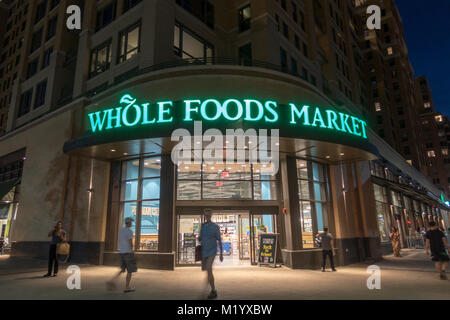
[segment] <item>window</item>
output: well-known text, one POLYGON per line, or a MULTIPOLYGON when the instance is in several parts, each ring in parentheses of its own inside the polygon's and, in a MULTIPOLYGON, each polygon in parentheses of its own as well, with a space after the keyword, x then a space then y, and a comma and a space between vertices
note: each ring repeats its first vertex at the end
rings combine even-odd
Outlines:
POLYGON ((388 47, 387 49, 387 53, 388 55, 392 55, 393 54, 393 50, 392 47, 388 47))
POLYGON ((435 116, 435 121, 438 123, 440 123, 444 121, 444 119, 442 115, 437 115, 439 116, 435 116))
MULTIPOLYGON (((315 86, 317 85, 316 79, 312 74, 311 76, 311 84, 315 86)), ((348 94, 351 96, 351 93, 348 94)))
POLYGON ((296 49, 300 50, 300 41, 298 35, 295 35, 294 37, 295 45, 296 49))
POLYGON ((42 41, 42 28, 36 32, 32 35, 32 39, 30 53, 32 53, 39 48, 40 48, 42 41))
POLYGON ((376 112, 378 112, 382 110, 381 105, 381 103, 379 102, 375 102, 375 108, 376 112))
POLYGON ((289 39, 289 30, 287 25, 284 21, 283 24, 283 34, 285 38, 289 39))
POLYGON ((375 200, 376 208, 377 219, 380 236, 380 242, 389 242, 389 231, 391 223, 389 217, 389 208, 387 199, 387 195, 386 188, 378 185, 377 184, 373 184, 375 200))
POLYGON ((19 108, 18 115, 19 118, 30 112, 31 102, 32 97, 33 93, 33 89, 31 89, 26 92, 22 94, 20 100, 20 104, 19 108))
POLYGON ((129 10, 141 2, 141 0, 124 0, 123 5, 123 13, 127 12, 129 10))
POLYGON ((444 148, 446 149, 442 149, 442 155, 447 156, 448 156, 449 152, 448 154, 448 148, 444 148))
POLYGON ((287 10, 286 4, 286 0, 281 0, 281 5, 284 10, 287 10))
POLYGON ((120 200, 121 215, 122 219, 121 226, 123 226, 126 218, 130 217, 134 219, 132 227, 134 237, 133 242, 136 250, 149 251, 154 251, 158 249, 160 189, 160 181, 161 161, 160 157, 154 157, 150 158, 144 158, 128 161, 122 163, 122 170, 120 200))
POLYGON ((427 155, 429 158, 433 158, 437 155, 435 155, 435 151, 433 150, 429 151, 427 151, 427 155))
POLYGON ((31 77, 36 74, 38 65, 38 60, 37 58, 28 63, 27 75, 27 79, 31 77))
POLYGON ((283 71, 287 71, 287 55, 286 50, 280 47, 280 62, 281 68, 283 71))
POLYGON ((56 16, 50 20, 49 21, 48 23, 47 34, 46 40, 48 41, 50 39, 54 36, 55 36, 56 32, 57 22, 57 16, 56 16))
POLYGON ((307 43, 303 43, 303 53, 305 57, 308 57, 308 48, 306 44, 307 43))
POLYGON ((252 62, 252 47, 251 43, 249 43, 245 45, 240 47, 239 50, 239 64, 242 65, 246 65, 251 66, 252 62))
POLYGON ((98 31, 108 25, 115 19, 116 15, 117 1, 115 0, 108 5, 97 12, 96 27, 96 31, 98 31))
POLYGON ((50 65, 51 60, 51 56, 53 52, 53 48, 51 47, 44 52, 42 65, 41 70, 45 68, 50 65))
POLYGON ((328 179, 326 166, 315 162, 303 160, 297 160, 297 168, 298 190, 299 206, 300 224, 302 236, 302 248, 314 248, 316 244, 313 237, 318 233, 323 231, 325 227, 328 227, 328 212, 329 208, 328 197, 328 179))
POLYGON ((99 46, 91 51, 90 70, 90 77, 93 77, 109 69, 111 62, 112 53, 111 48, 111 40, 108 40, 107 42, 99 46))
POLYGON ((209 1, 205 0, 200 1, 184 0, 176 0, 176 3, 192 14, 203 22, 208 26, 213 29, 215 24, 214 17, 215 13, 214 6, 209 1))
POLYGON ((139 23, 130 27, 126 30, 120 33, 119 46, 119 63, 126 61, 130 59, 134 56, 139 53, 140 49, 140 31, 141 27, 139 23))
POLYGON ((47 86, 47 80, 44 80, 37 85, 36 90, 36 96, 35 101, 34 108, 37 108, 43 106, 45 103, 46 92, 47 86))
POLYGON ((308 80, 308 70, 307 72, 306 68, 302 67, 301 79, 302 77, 304 80, 308 80))
POLYGON ((300 21, 302 30, 305 31, 305 26, 304 19, 305 21, 304 15, 305 14, 301 11, 299 11, 300 15, 300 21))
POLYGON ((45 0, 38 4, 38 5, 36 9, 35 23, 39 22, 45 15, 46 14, 47 0, 45 0))
POLYGON ((292 2, 292 16, 294 21, 297 22, 298 22, 297 10, 297 6, 296 6, 295 2, 292 2))
POLYGON ((431 108, 431 103, 429 102, 425 102, 424 104, 424 108, 429 109, 427 108, 431 108))
POLYGON ((276 176, 273 165, 236 163, 223 165, 215 164, 202 164, 197 164, 181 165, 178 167, 177 186, 177 200, 213 200, 218 199, 277 200, 276 176))
POLYGON ((242 32, 250 29, 251 27, 251 10, 250 5, 240 9, 239 12, 239 31, 242 32))
POLYGON ((51 0, 50 10, 54 9, 60 2, 60 0, 51 0))
POLYGON ((298 69, 297 62, 294 58, 291 58, 291 72, 295 75, 299 74, 298 73, 298 69))
POLYGON ((211 45, 201 38, 195 35, 187 29, 181 25, 176 24, 174 31, 174 53, 183 59, 202 58, 211 58, 214 54, 214 50, 212 45, 211 45))

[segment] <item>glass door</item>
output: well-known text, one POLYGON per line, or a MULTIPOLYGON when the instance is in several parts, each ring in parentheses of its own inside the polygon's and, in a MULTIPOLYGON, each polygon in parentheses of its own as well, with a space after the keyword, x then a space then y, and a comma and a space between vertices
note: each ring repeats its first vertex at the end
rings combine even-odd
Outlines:
POLYGON ((250 221, 248 214, 240 214, 239 217, 238 221, 239 235, 239 260, 245 260, 250 259, 250 221))
POLYGON ((199 236, 201 224, 201 215, 179 215, 178 218, 178 256, 177 263, 180 265, 192 264, 196 264, 195 259, 195 248, 198 243, 199 236))
POLYGON ((260 239, 261 235, 265 233, 275 233, 274 222, 274 215, 252 215, 252 232, 251 236, 252 240, 251 243, 252 250, 251 259, 251 263, 255 266, 258 262, 258 255, 259 251, 260 239))

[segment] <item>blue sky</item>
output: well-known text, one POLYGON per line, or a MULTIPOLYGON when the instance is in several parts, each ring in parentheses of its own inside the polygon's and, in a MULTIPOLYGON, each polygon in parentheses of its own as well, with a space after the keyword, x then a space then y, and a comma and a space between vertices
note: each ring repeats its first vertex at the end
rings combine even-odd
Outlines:
POLYGON ((437 111, 444 113, 446 115, 450 116, 450 0, 394 0, 397 6, 401 15, 410 59, 416 76, 425 75, 430 83, 437 111))

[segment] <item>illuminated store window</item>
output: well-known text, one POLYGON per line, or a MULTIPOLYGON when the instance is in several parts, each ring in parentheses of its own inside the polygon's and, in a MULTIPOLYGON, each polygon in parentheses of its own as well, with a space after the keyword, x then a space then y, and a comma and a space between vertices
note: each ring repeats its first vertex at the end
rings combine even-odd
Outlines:
POLYGON ((119 63, 126 61, 130 59, 140 52, 140 34, 141 28, 140 23, 138 23, 121 32, 119 40, 119 63))
POLYGON ((177 200, 212 200, 216 199, 261 200, 277 200, 277 195, 276 176, 272 165, 240 163, 232 164, 191 164, 178 166, 177 187, 177 200))
POLYGON ((176 23, 174 31, 174 53, 183 59, 204 58, 212 58, 214 55, 214 51, 213 46, 208 43, 207 42, 191 32, 181 25, 177 24, 176 23))
POLYGON ((378 227, 380 234, 380 241, 385 242, 389 241, 389 232, 391 224, 389 217, 389 208, 387 198, 386 188, 373 183, 375 201, 377 218, 378 227))
POLYGON ((300 217, 302 236, 302 248, 313 248, 317 246, 314 237, 317 233, 323 232, 323 228, 328 227, 328 178, 326 170, 326 166, 315 162, 303 160, 297 160, 297 175, 298 181, 300 217))
POLYGON ((135 220, 132 226, 134 236, 133 241, 135 250, 148 251, 154 251, 158 249, 159 214, 160 192, 160 182, 161 160, 158 156, 151 158, 144 158, 123 162, 122 166, 121 189, 120 202, 121 200, 121 213, 122 219, 121 226, 123 226, 126 218, 130 217, 135 220))

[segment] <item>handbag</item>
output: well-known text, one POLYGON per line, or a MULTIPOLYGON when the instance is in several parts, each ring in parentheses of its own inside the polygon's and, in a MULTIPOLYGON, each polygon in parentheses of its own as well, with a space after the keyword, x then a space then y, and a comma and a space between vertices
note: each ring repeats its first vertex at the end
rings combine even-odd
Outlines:
POLYGON ((202 249, 201 251, 202 246, 201 245, 197 245, 199 246, 196 246, 195 251, 195 262, 203 260, 202 259, 202 255, 201 253, 202 249))
POLYGON ((70 244, 66 242, 61 242, 57 244, 56 253, 58 255, 67 255, 67 257, 70 253, 70 244))

